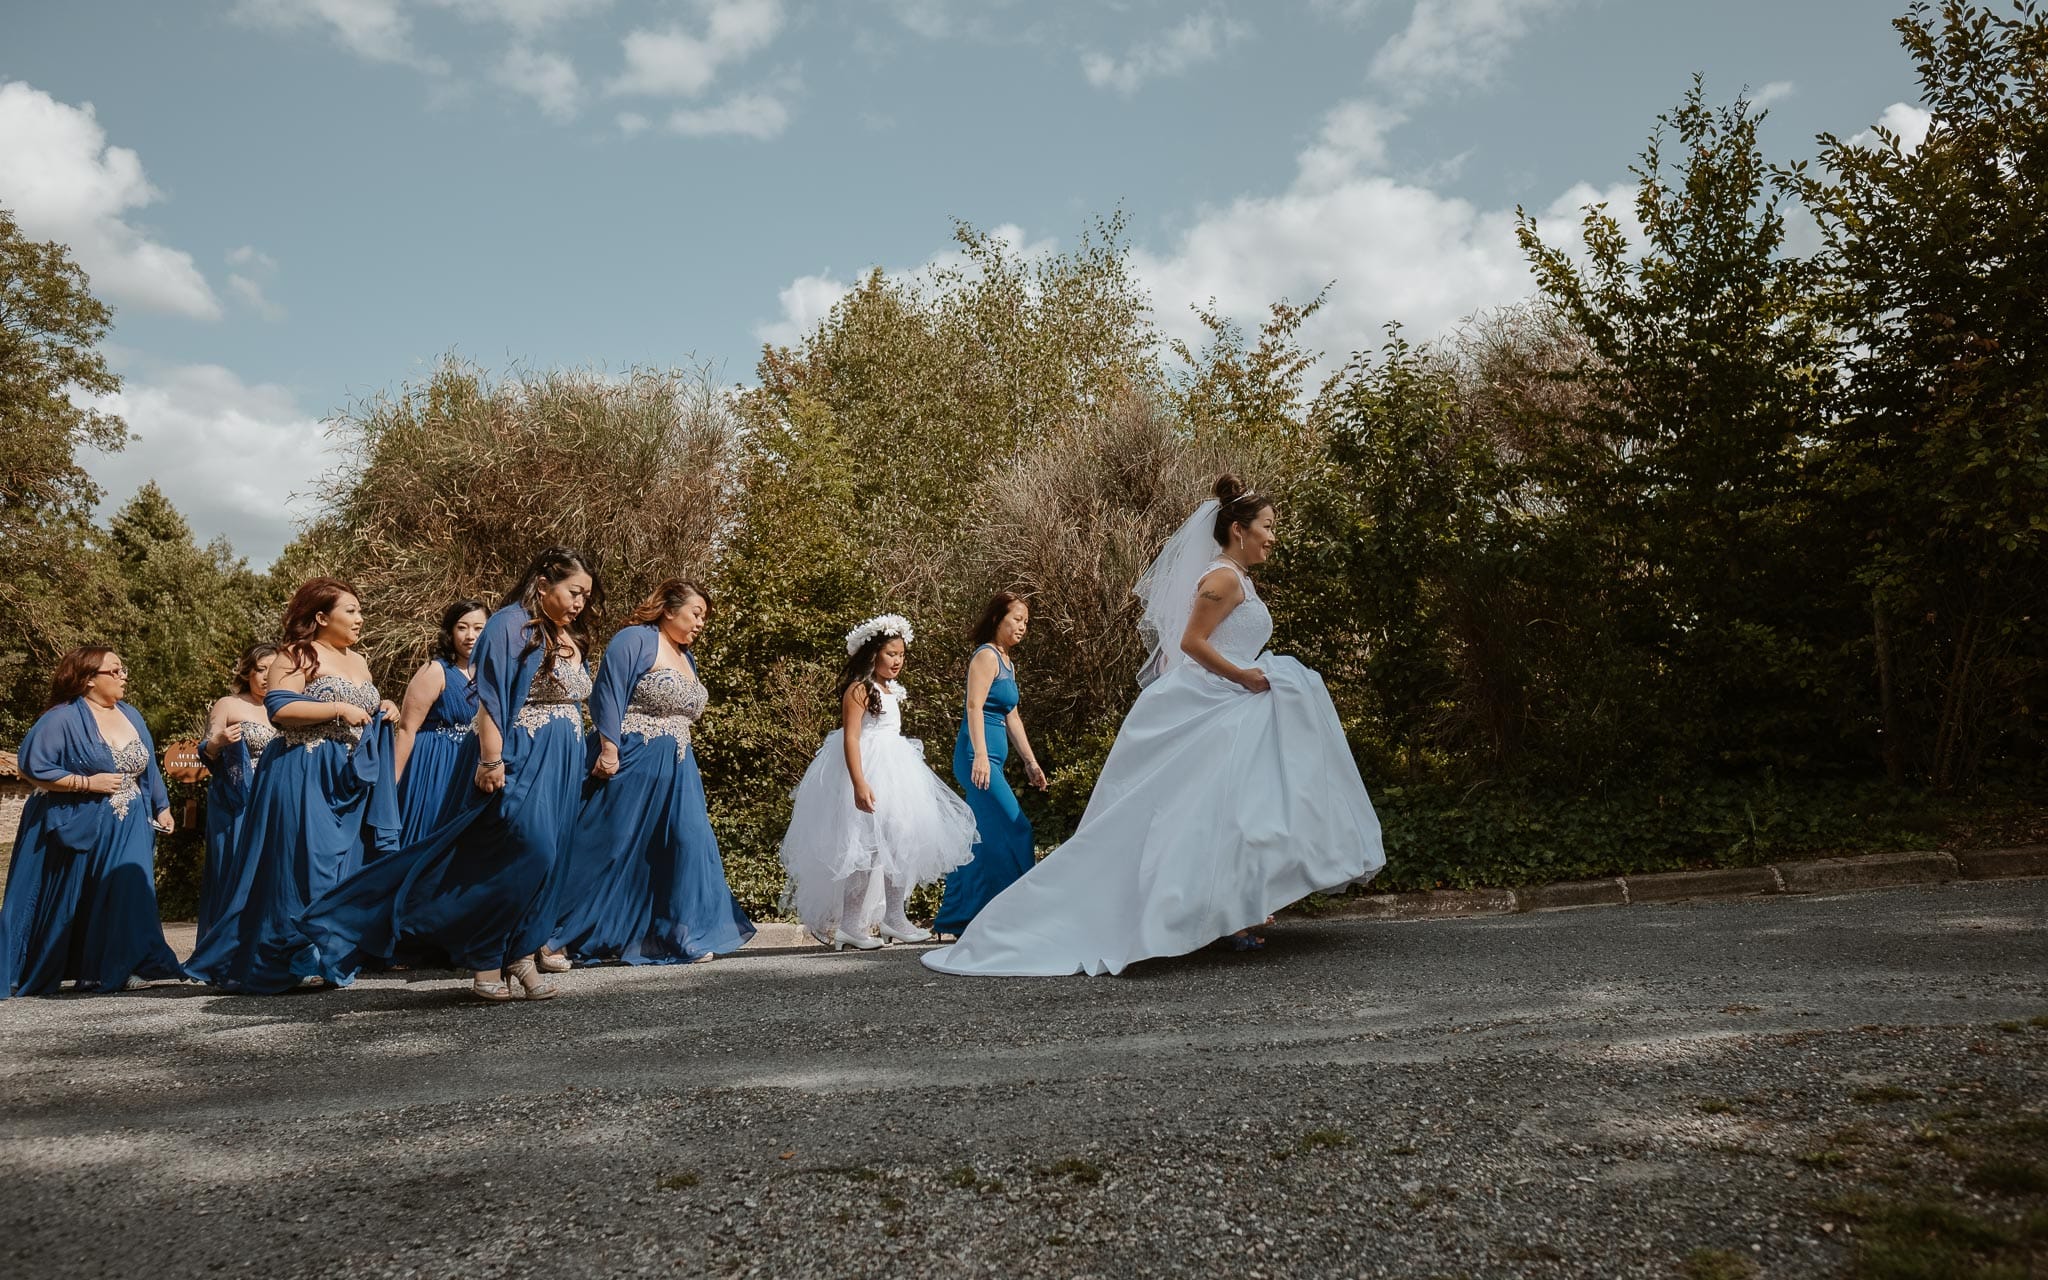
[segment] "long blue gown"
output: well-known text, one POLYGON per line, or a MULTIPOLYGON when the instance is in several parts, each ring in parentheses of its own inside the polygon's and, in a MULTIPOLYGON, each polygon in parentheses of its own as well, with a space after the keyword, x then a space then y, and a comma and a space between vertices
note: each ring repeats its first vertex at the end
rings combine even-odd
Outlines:
POLYGON ((514 604, 493 614, 478 642, 476 690, 482 707, 502 729, 505 787, 493 794, 468 786, 455 813, 421 840, 371 864, 312 904, 300 922, 319 952, 323 975, 339 985, 351 981, 364 962, 440 964, 477 971, 498 970, 538 950, 555 922, 555 871, 576 815, 580 783, 586 767, 582 705, 591 691, 586 665, 557 660, 544 671, 542 647, 527 648, 529 613, 514 604))
POLYGON ((580 811, 562 867, 558 899, 564 911, 549 945, 585 962, 616 960, 629 964, 682 963, 737 949, 757 932, 731 894, 707 810, 705 794, 691 741, 692 726, 707 706, 708 694, 694 669, 654 668, 660 641, 655 624, 626 627, 607 646, 590 705, 597 735, 618 745, 620 766, 612 778, 585 780, 580 811))
POLYGON ((238 889, 245 892, 249 879, 238 855, 238 838, 264 749, 275 739, 278 730, 264 722, 244 721, 243 737, 215 753, 202 747, 201 756, 211 775, 206 797, 205 856, 197 915, 197 936, 204 937, 218 918, 241 907, 234 895, 238 889))
POLYGON ((947 874, 934 929, 940 933, 959 934, 987 903, 1032 868, 1034 861, 1033 830, 1003 772, 1008 752, 1006 717, 1018 706, 1020 697, 1014 671, 998 651, 998 673, 989 690, 983 708, 984 737, 990 766, 990 783, 985 790, 974 785, 971 774, 974 751, 969 725, 963 717, 953 758, 953 772, 974 814, 979 834, 971 861, 947 874))
POLYGON ((309 682, 303 695, 274 689, 265 698, 271 716, 294 703, 348 703, 375 713, 361 730, 335 719, 306 726, 281 726, 259 770, 238 837, 236 859, 243 863, 247 887, 199 940, 186 971, 226 991, 274 995, 322 973, 317 956, 296 921, 307 904, 363 866, 367 850, 396 848, 400 817, 391 770, 392 728, 379 710, 380 694, 374 685, 325 674, 309 682))
POLYGON ((402 816, 401 847, 412 847, 457 813, 471 790, 479 754, 474 727, 478 705, 470 679, 457 667, 437 657, 444 674, 444 687, 414 736, 413 745, 400 784, 402 816))
POLYGON ((128 778, 114 795, 36 791, 24 804, 0 912, 0 997, 49 994, 71 979, 82 989, 118 992, 132 975, 148 979, 181 977, 177 959, 163 936, 154 882, 152 819, 168 805, 167 790, 156 764, 153 740, 139 714, 125 703, 115 704, 137 732, 137 740, 116 751, 102 737, 88 702, 82 696, 44 712, 22 739, 18 766, 24 777, 52 782, 68 774, 123 773, 128 778))

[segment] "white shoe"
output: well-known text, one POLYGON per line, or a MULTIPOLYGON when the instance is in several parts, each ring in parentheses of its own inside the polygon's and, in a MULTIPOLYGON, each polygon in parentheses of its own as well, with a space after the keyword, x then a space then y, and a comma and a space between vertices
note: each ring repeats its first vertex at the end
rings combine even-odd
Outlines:
POLYGON ((878 926, 881 938, 891 941, 911 944, 929 942, 934 934, 907 922, 903 929, 899 930, 884 922, 878 926))
POLYGON ((863 950, 879 949, 885 945, 881 939, 870 935, 853 936, 835 927, 832 945, 835 951, 848 947, 863 950))

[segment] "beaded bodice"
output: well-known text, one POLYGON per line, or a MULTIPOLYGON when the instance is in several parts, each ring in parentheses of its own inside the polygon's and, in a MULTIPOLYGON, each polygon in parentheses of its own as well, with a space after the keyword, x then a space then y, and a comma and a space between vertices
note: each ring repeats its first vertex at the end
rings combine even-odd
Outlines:
MULTIPOLYGON (((304 692, 304 696, 320 702, 349 704, 374 714, 379 708, 381 700, 377 687, 371 682, 358 682, 336 675, 322 675, 309 682, 304 692)), ((278 727, 277 734, 291 748, 304 747, 309 750, 324 742, 339 742, 352 748, 361 736, 362 728, 337 718, 309 725, 278 727)))
POLYGON ((532 736, 542 727, 556 719, 575 719, 580 723, 583 703, 587 701, 593 689, 592 679, 581 664, 558 657, 551 665, 545 665, 536 673, 526 701, 514 717, 514 724, 532 736))
POLYGON ((278 736, 279 730, 271 723, 256 721, 244 721, 242 739, 248 750, 252 764, 259 763, 263 750, 278 736))
POLYGON ((140 794, 139 779, 148 769, 149 761, 148 753, 139 738, 112 749, 115 770, 123 775, 117 789, 108 797, 117 818, 125 818, 134 799, 140 794))
POLYGON ((1236 574, 1244 593, 1244 599, 1219 622, 1209 638, 1214 648, 1233 663, 1246 666, 1254 662, 1270 641, 1273 629, 1271 613, 1260 599, 1249 576, 1228 560, 1218 559, 1209 569, 1226 568, 1236 574))
POLYGON ((864 739, 872 735, 900 735, 902 727, 901 705, 907 696, 902 686, 896 680, 881 685, 881 696, 878 703, 871 702, 863 716, 860 735, 864 739))
POLYGON ((636 684, 622 719, 621 734, 640 734, 647 738, 668 737, 674 740, 678 762, 686 756, 690 744, 693 722, 702 716, 708 705, 708 690, 691 669, 658 667, 648 670, 636 684))

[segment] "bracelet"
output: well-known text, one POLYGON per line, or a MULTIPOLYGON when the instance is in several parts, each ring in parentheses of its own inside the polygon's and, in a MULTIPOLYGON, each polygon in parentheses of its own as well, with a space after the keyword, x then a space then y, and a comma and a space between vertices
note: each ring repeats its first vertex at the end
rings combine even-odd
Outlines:
POLYGON ((498 760, 487 761, 479 760, 478 765, 479 769, 492 770, 503 768, 503 762, 502 758, 498 760))

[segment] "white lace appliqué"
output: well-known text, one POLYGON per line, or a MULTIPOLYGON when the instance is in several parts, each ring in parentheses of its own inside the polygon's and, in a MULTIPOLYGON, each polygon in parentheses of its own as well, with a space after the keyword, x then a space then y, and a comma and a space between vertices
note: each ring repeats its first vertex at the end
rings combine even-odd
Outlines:
POLYGON ((117 819, 125 819, 133 801, 140 793, 138 779, 149 767, 148 753, 139 739, 112 750, 116 770, 124 775, 116 790, 108 798, 117 819))
MULTIPOLYGON (((319 702, 350 704, 373 714, 380 706, 379 691, 373 683, 353 681, 339 676, 319 676, 307 684, 305 696, 319 702)), ((360 740, 362 728, 339 719, 333 719, 306 726, 286 726, 278 728, 278 735, 291 748, 313 749, 325 742, 339 742, 351 748, 360 740)))
POLYGON ((514 725, 532 736, 556 719, 573 719, 581 726, 582 704, 589 698, 592 688, 591 678, 581 665, 558 659, 551 668, 545 666, 536 674, 526 702, 514 716, 514 725))
POLYGON ((674 740, 678 763, 685 758, 689 749, 694 721, 701 717, 708 705, 708 690, 692 672, 676 668, 654 668, 645 673, 637 683, 622 720, 621 735, 639 734, 645 738, 668 737, 674 740))

